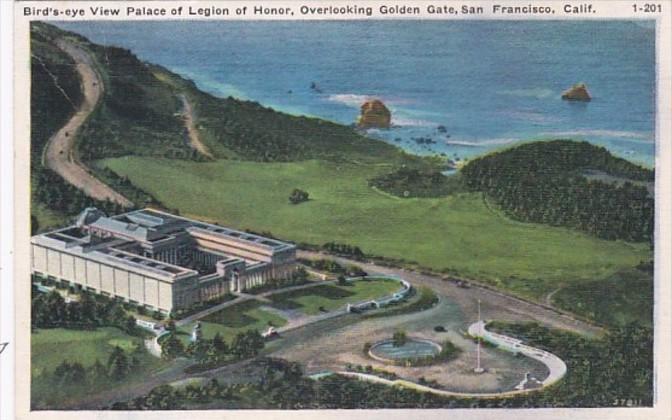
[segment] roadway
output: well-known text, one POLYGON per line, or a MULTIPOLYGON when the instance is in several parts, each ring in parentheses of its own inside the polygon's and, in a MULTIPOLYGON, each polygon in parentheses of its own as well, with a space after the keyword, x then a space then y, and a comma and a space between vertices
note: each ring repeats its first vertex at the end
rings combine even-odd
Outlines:
POLYGON ((108 200, 118 203, 126 207, 132 206, 132 202, 92 175, 90 170, 78 159, 76 149, 76 141, 77 133, 95 109, 103 95, 104 87, 100 76, 96 70, 92 57, 83 49, 64 39, 58 39, 57 46, 75 61, 77 71, 80 75, 83 98, 79 108, 63 127, 56 132, 49 140, 43 153, 42 160, 43 165, 55 171, 68 182, 84 192, 89 196, 101 201, 108 200))

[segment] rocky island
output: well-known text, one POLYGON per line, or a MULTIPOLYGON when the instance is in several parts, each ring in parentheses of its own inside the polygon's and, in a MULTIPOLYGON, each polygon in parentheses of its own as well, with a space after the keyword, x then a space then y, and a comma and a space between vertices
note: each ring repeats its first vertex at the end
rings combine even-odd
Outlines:
POLYGON ((563 100, 578 101, 582 101, 586 102, 592 99, 588 91, 587 87, 584 83, 580 83, 574 85, 570 88, 563 92, 561 97, 563 100))
POLYGON ((373 128, 389 128, 391 123, 391 114, 388 108, 379 100, 375 99, 373 100, 368 100, 362 104, 361 109, 360 107, 361 112, 357 122, 357 126, 364 129, 373 128))

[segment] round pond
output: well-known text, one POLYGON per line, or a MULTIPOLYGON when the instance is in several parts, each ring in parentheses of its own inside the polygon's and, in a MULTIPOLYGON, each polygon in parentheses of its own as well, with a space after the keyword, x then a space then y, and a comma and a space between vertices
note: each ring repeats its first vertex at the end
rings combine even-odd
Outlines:
POLYGON ((413 339, 408 339, 402 346, 395 346, 392 340, 388 340, 377 343, 371 347, 369 353, 373 358, 385 361, 395 361, 413 359, 419 359, 434 356, 440 353, 442 349, 440 345, 429 340, 413 339))

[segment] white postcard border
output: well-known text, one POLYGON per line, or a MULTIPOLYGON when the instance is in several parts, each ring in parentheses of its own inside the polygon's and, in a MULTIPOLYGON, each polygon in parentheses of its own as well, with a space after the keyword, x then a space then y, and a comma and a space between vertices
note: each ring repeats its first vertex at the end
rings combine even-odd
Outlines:
MULTIPOLYGON (((145 7, 159 8, 225 6, 238 8, 264 4, 272 7, 310 5, 350 5, 356 2, 338 1, 279 1, 206 1, 190 2, 186 1, 102 2, 74 1, 68 2, 40 1, 15 3, 14 12, 14 154, 14 197, 13 202, 14 224, 14 273, 10 265, 3 265, 3 283, 13 282, 16 311, 15 332, 16 415, 22 419, 51 419, 62 418, 85 419, 182 419, 186 418, 213 419, 247 419, 270 418, 305 419, 380 418, 391 419, 421 418, 492 419, 587 418, 594 419, 669 418, 672 389, 670 377, 672 366, 670 362, 672 285, 672 228, 670 217, 672 213, 672 137, 671 107, 672 101, 671 58, 672 32, 671 28, 672 4, 665 2, 608 1, 574 2, 538 1, 535 5, 550 5, 560 9, 563 4, 595 3, 598 13, 577 16, 557 14, 545 16, 441 16, 426 14, 407 16, 392 15, 369 17, 348 16, 347 19, 476 19, 480 20, 577 19, 657 19, 656 54, 657 64, 656 201, 657 211, 655 267, 655 384, 656 402, 654 408, 546 409, 442 410, 346 410, 266 411, 254 410, 181 412, 47 411, 30 412, 30 282, 20 280, 29 278, 29 229, 30 201, 29 171, 30 85, 29 24, 31 20, 70 20, 61 18, 23 15, 24 7, 86 8, 91 5, 107 7, 145 7), (632 12, 633 3, 660 3, 667 7, 664 14, 643 16, 632 12)), ((229 16, 224 20, 306 20, 306 16, 229 16)), ((422 7, 437 2, 421 1, 360 1, 355 3, 376 8, 381 5, 416 4, 422 7)), ((3 250, 13 238, 3 224, 2 237, 3 250)), ((488 8, 494 2, 474 1, 459 3, 488 8)), ((5 209, 7 198, 3 197, 3 222, 11 221, 11 212, 5 209)), ((530 1, 502 1, 498 4, 524 6, 530 1)), ((156 18, 125 16, 111 19, 136 20, 152 20, 156 18)), ((222 17, 195 17, 189 20, 222 20, 222 17)), ((107 20, 111 18, 87 16, 78 20, 107 20)), ((312 16, 311 20, 344 18, 331 16, 312 16)), ((168 16, 160 19, 186 19, 168 16)), ((3 181, 8 172, 3 167, 3 181)), ((455 4, 443 1, 439 4, 455 4)))

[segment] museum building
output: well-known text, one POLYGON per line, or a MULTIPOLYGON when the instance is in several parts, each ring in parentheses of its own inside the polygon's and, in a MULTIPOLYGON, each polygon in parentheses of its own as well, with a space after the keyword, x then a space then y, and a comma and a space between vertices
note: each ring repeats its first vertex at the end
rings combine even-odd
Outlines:
POLYGON ((295 245, 253 234, 181 217, 152 209, 143 209, 109 217, 96 208, 87 208, 78 216, 74 225, 31 237, 31 265, 33 274, 80 287, 95 293, 117 298, 166 313, 219 297, 228 293, 237 292, 266 284, 270 279, 286 279, 292 276, 296 267, 296 249, 295 245))

